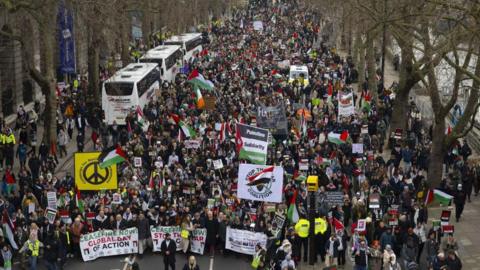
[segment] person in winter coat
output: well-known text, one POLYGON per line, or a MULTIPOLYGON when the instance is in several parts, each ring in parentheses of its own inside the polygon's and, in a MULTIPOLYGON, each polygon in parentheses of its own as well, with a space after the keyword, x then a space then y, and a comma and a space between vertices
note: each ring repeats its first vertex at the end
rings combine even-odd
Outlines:
POLYGON ((383 233, 382 234, 380 238, 381 250, 384 250, 387 245, 391 245, 389 246, 392 247, 395 245, 395 238, 392 233, 392 229, 389 227, 387 227, 386 231, 383 233))
POLYGON ((426 257, 428 265, 432 265, 433 262, 435 258, 438 253, 439 249, 439 245, 437 241, 435 235, 436 237, 435 232, 431 232, 428 236, 428 238, 425 244, 425 247, 426 257))
POLYGON ((361 240, 359 246, 354 248, 353 249, 352 255, 354 256, 354 270, 367 270, 367 265, 369 252, 368 247, 365 240, 361 240))
POLYGON ((138 217, 137 227, 138 231, 139 246, 138 253, 139 251, 139 256, 142 257, 145 250, 147 246, 147 239, 150 238, 150 229, 149 222, 145 217, 143 213, 140 213, 138 217))
POLYGON ((44 240, 44 258, 46 266, 48 270, 56 270, 57 268, 57 260, 59 257, 58 240, 54 237, 53 232, 54 231, 48 231, 47 236, 44 240))
POLYGON ((8 245, 4 243, 0 252, 0 265, 1 265, 0 269, 7 270, 11 270, 12 268, 12 259, 13 255, 11 249, 8 245))
POLYGON ((214 256, 214 253, 217 240, 219 231, 219 225, 218 221, 215 217, 214 219, 213 212, 208 210, 207 215, 207 219, 205 222, 205 227, 207 231, 206 242, 205 246, 206 246, 210 256, 214 256))
POLYGON ((433 261, 432 266, 433 270, 441 270, 446 269, 443 267, 447 266, 447 261, 445 257, 444 253, 439 253, 435 258, 433 261))
POLYGON ((196 260, 194 256, 190 256, 187 263, 186 263, 182 269, 183 270, 200 270, 200 268, 197 264, 196 260))
POLYGON ((383 257, 383 269, 386 270, 395 270, 399 267, 396 266, 398 266, 395 253, 393 251, 392 247, 389 245, 387 245, 384 250, 383 257))
POLYGON ((462 268, 462 263, 460 259, 458 257, 455 252, 451 251, 448 254, 447 261, 448 269, 451 270, 461 270, 462 268))
POLYGON ((325 245, 326 254, 326 258, 325 265, 328 267, 332 265, 336 265, 337 264, 338 254, 338 248, 341 244, 334 231, 333 231, 330 237, 327 241, 325 245))
POLYGON ((253 269, 261 270, 265 270, 266 268, 266 251, 262 248, 260 244, 257 244, 255 247, 255 251, 256 251, 253 258, 251 266, 253 267, 253 269))

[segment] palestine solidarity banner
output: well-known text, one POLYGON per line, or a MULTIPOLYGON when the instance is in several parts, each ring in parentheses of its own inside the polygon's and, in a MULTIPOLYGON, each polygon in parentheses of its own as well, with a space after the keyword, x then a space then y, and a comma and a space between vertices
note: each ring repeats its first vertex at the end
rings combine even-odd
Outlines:
POLYGON ((266 164, 268 144, 268 130, 247 125, 241 124, 237 124, 236 127, 236 139, 235 137, 237 151, 239 155, 239 159, 249 160, 251 162, 257 164, 266 164))
POLYGON ((353 93, 350 93, 346 94, 339 94, 338 107, 338 116, 347 116, 347 117, 354 114, 355 112, 353 97, 353 93))
POLYGON ((227 226, 225 248, 236 252, 245 254, 250 255, 255 255, 255 246, 259 243, 264 248, 266 248, 267 236, 263 233, 258 233, 245 230, 233 229, 227 226))
POLYGON ((238 174, 238 198, 257 201, 263 201, 268 202, 281 203, 282 199, 283 181, 284 169, 280 166, 272 166, 248 164, 240 164, 238 174))
MULTIPOLYGON (((171 240, 175 241, 177 247, 177 251, 183 250, 182 249, 181 228, 178 226, 170 226, 156 227, 150 226, 153 245, 153 252, 161 252, 161 245, 165 238, 165 233, 170 233, 171 240)), ((206 240, 206 229, 196 229, 191 232, 190 245, 191 251, 198 254, 203 254, 204 249, 206 240)))
POLYGON ((130 228, 125 230, 104 230, 82 235, 80 239, 80 248, 83 260, 88 261, 94 260, 100 257, 114 256, 118 255, 129 254, 138 252, 138 232, 137 228, 130 228))

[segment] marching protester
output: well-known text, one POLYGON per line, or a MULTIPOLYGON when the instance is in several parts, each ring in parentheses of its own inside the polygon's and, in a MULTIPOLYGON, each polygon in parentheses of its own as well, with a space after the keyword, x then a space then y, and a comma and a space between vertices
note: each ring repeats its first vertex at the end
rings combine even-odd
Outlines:
POLYGON ((175 257, 175 253, 177 249, 176 243, 170 237, 170 233, 166 233, 165 235, 166 239, 162 242, 161 247, 161 252, 163 256, 164 265, 165 267, 164 269, 168 270, 170 268, 173 270, 175 270, 175 261, 176 263, 175 257))

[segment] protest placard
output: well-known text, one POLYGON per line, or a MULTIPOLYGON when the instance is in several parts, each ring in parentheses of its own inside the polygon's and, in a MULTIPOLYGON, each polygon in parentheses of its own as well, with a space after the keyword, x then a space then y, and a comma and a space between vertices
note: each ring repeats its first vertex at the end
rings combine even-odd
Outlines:
POLYGON ((250 255, 255 255, 255 247, 258 243, 265 249, 267 241, 267 236, 263 233, 258 233, 245 230, 234 229, 227 227, 225 248, 239 253, 250 255))

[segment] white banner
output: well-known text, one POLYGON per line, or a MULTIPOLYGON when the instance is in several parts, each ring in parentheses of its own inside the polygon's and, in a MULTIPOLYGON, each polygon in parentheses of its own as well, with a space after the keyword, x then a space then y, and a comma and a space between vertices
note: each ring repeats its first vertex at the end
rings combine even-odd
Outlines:
POLYGON ((197 140, 185 140, 184 143, 185 148, 188 149, 196 149, 200 148, 201 144, 201 141, 197 140))
POLYGON ((355 112, 354 104, 353 99, 353 94, 351 93, 345 94, 341 94, 341 92, 340 92, 338 100, 338 116, 349 116, 354 114, 355 112))
POLYGON ((282 202, 283 179, 284 171, 281 166, 272 166, 248 164, 240 164, 238 175, 238 198, 250 200, 280 203, 282 202))
POLYGON ((206 236, 207 232, 206 229, 196 229, 192 231, 192 235, 190 245, 191 252, 199 254, 203 254, 205 246, 206 240, 206 236))
MULTIPOLYGON (((177 251, 182 250, 182 246, 181 229, 179 226, 157 227, 150 226, 153 245, 153 252, 161 252, 161 245, 166 237, 165 236, 166 233, 170 233, 170 236, 173 241, 175 241, 177 247, 177 251)), ((206 229, 196 229, 191 233, 192 235, 190 244, 191 246, 191 251, 199 254, 203 254, 204 249, 206 240, 206 229)))
POLYGON ((259 31, 263 31, 263 22, 261 21, 255 21, 254 20, 253 25, 254 30, 259 31))
POLYGON ((114 256, 118 255, 129 254, 138 252, 138 232, 137 228, 130 228, 125 230, 104 230, 82 235, 80 239, 80 250, 84 261, 89 261, 94 260, 100 257, 114 256))
POLYGON ((227 226, 226 237, 226 241, 225 248, 233 251, 245 254, 251 255, 255 255, 255 246, 259 243, 265 249, 267 241, 267 236, 263 233, 257 233, 249 231, 243 230, 233 229, 227 226))
POLYGON ((177 247, 177 251, 181 251, 181 232, 180 227, 176 226, 160 227, 155 227, 151 226, 150 229, 152 238, 153 246, 153 251, 156 252, 160 252, 161 250, 161 245, 165 238, 165 233, 170 233, 170 236, 173 241, 175 241, 177 247))

